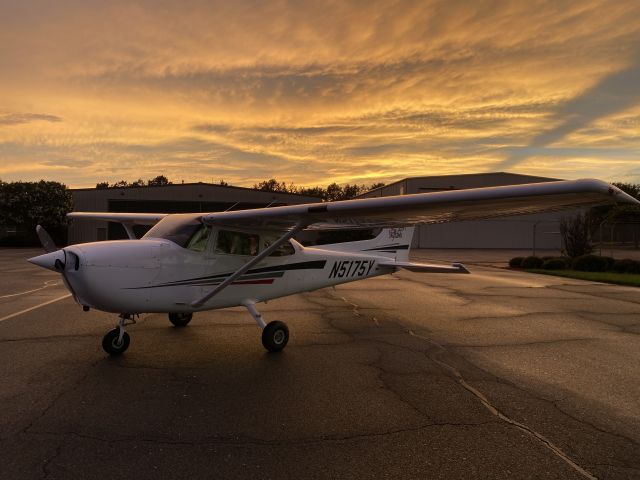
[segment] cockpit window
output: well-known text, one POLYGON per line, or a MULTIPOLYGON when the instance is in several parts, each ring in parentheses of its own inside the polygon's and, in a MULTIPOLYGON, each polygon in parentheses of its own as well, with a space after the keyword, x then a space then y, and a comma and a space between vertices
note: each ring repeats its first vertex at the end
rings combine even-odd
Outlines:
POLYGON ((223 230, 219 230, 216 243, 215 253, 251 256, 257 255, 259 243, 259 235, 223 230))
POLYGON ((186 248, 195 251, 199 252, 203 252, 206 248, 210 234, 211 228, 205 225, 201 225, 201 226, 193 235, 186 246, 186 248))
POLYGON ((191 216, 176 215, 172 215, 166 217, 158 223, 145 234, 143 238, 159 238, 169 240, 183 247, 189 248, 190 242, 203 227, 203 225, 199 219, 191 216))

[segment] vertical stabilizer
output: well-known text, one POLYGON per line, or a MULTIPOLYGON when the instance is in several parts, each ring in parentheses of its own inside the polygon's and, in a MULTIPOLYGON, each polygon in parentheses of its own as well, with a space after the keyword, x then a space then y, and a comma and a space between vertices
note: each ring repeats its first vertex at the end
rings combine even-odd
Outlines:
POLYGON ((412 227, 384 228, 374 239, 317 246, 320 249, 351 252, 364 252, 391 258, 397 261, 408 261, 411 244, 415 227, 411 226, 412 227))

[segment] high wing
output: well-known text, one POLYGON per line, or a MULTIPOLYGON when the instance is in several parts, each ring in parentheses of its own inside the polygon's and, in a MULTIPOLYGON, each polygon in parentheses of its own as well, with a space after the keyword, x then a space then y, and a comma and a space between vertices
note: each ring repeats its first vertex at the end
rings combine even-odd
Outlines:
POLYGON ((99 212, 72 212, 66 215, 70 219, 93 220, 97 220, 117 222, 130 224, 153 225, 169 214, 163 213, 121 213, 99 212))
POLYGON ((246 228, 286 231, 293 228, 320 229, 337 229, 405 226, 409 225, 485 219, 504 216, 548 212, 613 203, 628 203, 640 205, 638 201, 615 187, 599 180, 584 179, 572 181, 563 181, 429 193, 341 201, 203 214, 202 219, 204 223, 246 228))

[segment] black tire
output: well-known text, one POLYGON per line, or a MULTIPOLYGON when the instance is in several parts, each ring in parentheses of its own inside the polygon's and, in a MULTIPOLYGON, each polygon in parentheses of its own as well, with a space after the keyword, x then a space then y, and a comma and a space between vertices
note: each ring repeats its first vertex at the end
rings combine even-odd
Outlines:
POLYGON ((284 322, 278 321, 272 321, 263 329, 262 336, 262 345, 270 352, 278 352, 284 349, 288 342, 289 336, 289 331, 287 326, 284 322))
POLYGON ((116 356, 120 355, 126 351, 129 346, 130 342, 130 338, 127 332, 124 333, 122 340, 119 344, 118 342, 119 336, 119 328, 115 328, 107 333, 103 338, 102 342, 102 346, 106 353, 112 356, 116 356))
POLYGON ((168 316, 170 321, 174 326, 179 327, 185 327, 191 320, 194 314, 190 313, 169 313, 168 316))

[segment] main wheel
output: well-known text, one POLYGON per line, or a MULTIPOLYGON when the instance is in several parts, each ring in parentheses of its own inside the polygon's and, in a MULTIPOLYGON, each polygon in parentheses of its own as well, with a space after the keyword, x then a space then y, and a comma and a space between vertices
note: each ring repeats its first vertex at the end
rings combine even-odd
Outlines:
POLYGON ((102 346, 106 353, 112 356, 118 356, 126 351, 130 343, 130 338, 127 332, 125 331, 121 341, 119 341, 119 335, 120 333, 119 328, 115 328, 107 333, 103 338, 102 342, 102 346))
POLYGON ((169 313, 168 316, 170 321, 174 326, 179 327, 183 327, 187 325, 191 321, 193 314, 191 313, 169 313))
POLYGON ((262 342, 264 347, 271 352, 279 352, 287 345, 289 337, 289 331, 287 326, 284 322, 278 321, 272 321, 263 329, 262 336, 262 342))

